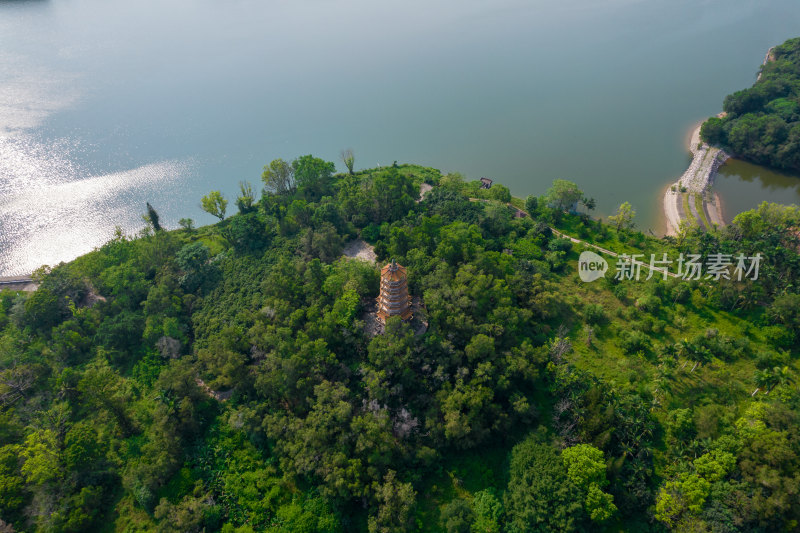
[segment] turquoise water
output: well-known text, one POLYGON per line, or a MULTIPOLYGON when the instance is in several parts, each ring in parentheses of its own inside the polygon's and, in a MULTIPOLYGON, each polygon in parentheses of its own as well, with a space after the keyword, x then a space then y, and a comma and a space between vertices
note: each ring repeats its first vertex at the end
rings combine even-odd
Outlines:
MULTIPOLYGON (((516 195, 542 194, 555 177, 573 180, 597 200, 600 214, 607 214, 624 200, 635 205, 639 227, 659 231, 661 189, 680 175, 688 163, 684 134, 696 122, 719 111, 724 95, 751 84, 768 47, 795 35, 800 24, 800 7, 795 0, 631 0, 376 2, 364 0, 313 2, 234 0, 225 3, 208 1, 0 0, 0 276, 27 272, 41 264, 67 260, 106 241, 118 225, 130 234, 140 228, 146 200, 156 206, 168 228, 184 217, 213 222, 199 207, 200 196, 215 188, 233 196, 241 179, 258 183, 262 165, 277 157, 290 159, 308 152, 336 162, 341 148, 354 148, 357 168, 411 161, 463 173, 472 180, 484 175, 508 185, 516 195)), ((723 196, 752 194, 733 185, 723 196)))

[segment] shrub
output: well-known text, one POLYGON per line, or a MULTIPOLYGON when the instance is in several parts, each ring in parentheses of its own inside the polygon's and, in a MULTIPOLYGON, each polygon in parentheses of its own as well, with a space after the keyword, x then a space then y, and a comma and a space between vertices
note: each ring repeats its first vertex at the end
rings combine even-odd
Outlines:
POLYGON ((649 351, 651 347, 651 343, 648 337, 643 333, 639 331, 626 331, 628 330, 620 332, 620 346, 626 353, 631 354, 642 351, 643 352, 649 351))
POLYGON ((604 309, 602 305, 598 304, 591 304, 586 307, 585 312, 585 317, 586 321, 590 324, 597 325, 605 323, 607 320, 607 316, 604 309))

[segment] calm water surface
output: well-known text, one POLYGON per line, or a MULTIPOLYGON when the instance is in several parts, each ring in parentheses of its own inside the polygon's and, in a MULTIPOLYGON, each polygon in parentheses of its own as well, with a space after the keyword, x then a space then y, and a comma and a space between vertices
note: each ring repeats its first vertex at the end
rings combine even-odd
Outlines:
MULTIPOLYGON (((146 200, 156 206, 168 228, 185 216, 204 224, 214 221, 199 209, 199 198, 213 188, 232 196, 242 179, 258 183, 262 165, 277 157, 289 159, 308 153, 336 161, 341 148, 353 147, 358 168, 410 161, 464 173, 470 180, 487 175, 510 186, 515 195, 542 194, 555 177, 575 180, 606 215, 625 199, 637 207, 639 227, 659 231, 660 190, 683 172, 689 160, 683 138, 690 125, 719 111, 725 94, 750 85, 767 48, 800 32, 800 4, 795 0, 708 0, 414 1, 395 3, 358 0, 304 1, 233 0, 229 1, 0 0, 0 275, 19 274, 84 253, 106 241, 118 225, 131 234, 140 228, 146 200)), ((762 181, 762 169, 728 166, 718 183, 727 207, 740 210, 762 199, 800 201, 794 179, 762 181)))
POLYGON ((714 187, 723 201, 723 209, 726 220, 730 220, 738 213, 747 210, 756 208, 763 201, 800 205, 800 176, 783 173, 738 160, 729 160, 721 168, 715 180, 714 187))

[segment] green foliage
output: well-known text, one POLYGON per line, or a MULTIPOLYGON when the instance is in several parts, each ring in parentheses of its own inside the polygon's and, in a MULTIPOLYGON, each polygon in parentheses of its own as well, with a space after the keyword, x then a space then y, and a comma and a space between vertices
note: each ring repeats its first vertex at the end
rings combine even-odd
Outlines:
POLYGON ((390 469, 376 492, 376 498, 379 504, 377 513, 369 518, 368 529, 370 533, 390 533, 407 531, 410 527, 413 509, 416 494, 410 483, 403 483, 397 480, 395 472, 390 469))
POLYGON ((504 512, 502 501, 498 498, 493 489, 489 488, 475 493, 472 504, 472 508, 475 516, 475 520, 472 524, 471 529, 472 533, 499 533, 501 530, 501 524, 503 520, 504 512))
POLYGON ((510 477, 505 499, 505 506, 509 515, 507 526, 509 531, 579 531, 585 518, 579 489, 569 481, 566 468, 554 447, 542 440, 541 436, 532 436, 515 446, 512 452, 509 473, 510 477))
MULTIPOLYGON (((30 296, 0 291, 0 514, 18 530, 33 531, 442 531, 660 530, 785 531, 798 524, 797 472, 800 467, 796 379, 798 209, 765 204, 714 233, 686 232, 672 244, 632 232, 620 233, 587 217, 554 211, 547 197, 526 202, 533 217, 514 219, 503 187, 480 191, 459 177, 408 164, 334 176, 331 163, 305 155, 290 166, 277 160, 265 170, 267 191, 257 203, 245 186, 237 214, 209 227, 144 233, 132 240, 118 232, 109 243, 71 263, 36 272, 42 286, 30 296), (555 237, 548 226, 558 218, 558 229, 622 253, 723 251, 765 254, 759 281, 611 283, 582 284, 569 264, 576 255, 570 240, 555 237), (420 304, 411 323, 391 318, 379 336, 367 327, 380 280, 378 265, 341 257, 342 245, 360 233, 383 259, 393 257, 407 268, 410 292, 420 304), (422 182, 435 186, 419 204, 415 201, 422 182)), ((783 101, 773 109, 788 116, 793 106, 783 101)))
POLYGON ((796 101, 800 91, 800 78, 797 67, 800 62, 800 37, 789 40, 771 50, 775 60, 767 62, 762 68, 760 77, 751 88, 735 92, 724 99, 723 108, 727 115, 722 118, 712 117, 704 123, 701 129, 701 137, 705 142, 725 146, 738 155, 758 163, 785 169, 800 170, 800 107, 796 101))
POLYGON ((188 244, 179 250, 176 256, 176 261, 177 267, 184 273, 179 279, 180 286, 187 292, 194 292, 212 280, 215 273, 214 266, 209 264, 210 256, 210 250, 203 243, 198 241, 192 244, 188 244))
POLYGON ((255 196, 251 184, 243 180, 240 184, 240 194, 237 198, 236 203, 240 214, 246 214, 252 212, 255 208, 255 196))
POLYGON ((219 191, 212 191, 207 195, 201 198, 201 208, 208 213, 224 221, 227 205, 227 201, 219 191))
POLYGON ((579 491, 585 495, 585 509, 591 520, 595 522, 602 522, 609 519, 615 513, 617 509, 613 502, 612 496, 603 492, 602 488, 608 484, 606 477, 606 466, 604 460, 604 455, 602 451, 590 445, 584 443, 562 450, 562 459, 567 469, 567 476, 570 482, 577 487, 579 491))
POLYGON ((296 171, 294 167, 282 159, 277 159, 264 166, 262 177, 265 187, 279 195, 294 193, 296 186, 294 175, 296 171))
POLYGON ((634 354, 638 352, 646 352, 650 350, 651 342, 648 336, 640 331, 636 330, 632 331, 625 330, 620 333, 619 340, 620 346, 627 354, 634 354))
POLYGON ((354 175, 354 164, 355 158, 354 153, 352 149, 346 149, 341 151, 341 158, 350 175, 354 175))
POLYGON ((322 197, 330 194, 332 187, 332 177, 335 172, 335 167, 334 163, 325 161, 319 158, 316 158, 311 155, 306 155, 298 158, 293 161, 292 166, 299 194, 309 201, 317 201, 322 197))
POLYGON ((181 218, 179 221, 179 225, 185 230, 189 233, 192 233, 195 229, 194 224, 194 220, 190 218, 181 218))
POLYGON ((159 220, 159 215, 149 202, 147 202, 146 205, 147 210, 146 219, 154 231, 161 231, 162 229, 159 220))
POLYGON ((590 445, 584 444, 581 444, 562 450, 562 459, 567 469, 567 473, 568 479, 578 487, 586 487, 592 484, 602 487, 607 484, 605 473, 605 465, 602 451, 590 445))
POLYGON ((251 212, 230 219, 222 231, 223 234, 228 241, 237 251, 244 252, 252 252, 261 249, 269 243, 270 239, 270 235, 266 228, 266 222, 264 217, 257 213, 251 212))
POLYGON ((583 197, 583 192, 573 183, 566 180, 555 179, 552 186, 546 193, 547 203, 550 207, 559 211, 563 211, 572 207, 580 201, 583 197))
POLYGON ((25 313, 24 320, 27 325, 37 330, 44 331, 56 325, 67 316, 66 306, 62 299, 45 286, 38 290, 25 301, 25 313))
POLYGON ((678 480, 668 482, 659 492, 656 503, 655 518, 670 527, 677 525, 687 514, 699 514, 710 492, 711 484, 705 479, 696 474, 682 474, 678 480))
POLYGON ((609 221, 616 227, 617 231, 623 230, 628 230, 632 229, 634 225, 633 220, 636 214, 636 212, 628 202, 623 202, 617 209, 614 215, 609 216, 609 221))
POLYGON ((440 523, 442 529, 448 533, 469 533, 475 520, 474 512, 468 501, 461 499, 454 499, 441 510, 440 523))
POLYGON ((715 482, 720 480, 733 470, 736 464, 736 459, 734 455, 728 452, 719 450, 713 450, 694 460, 694 465, 698 474, 710 482, 715 482))

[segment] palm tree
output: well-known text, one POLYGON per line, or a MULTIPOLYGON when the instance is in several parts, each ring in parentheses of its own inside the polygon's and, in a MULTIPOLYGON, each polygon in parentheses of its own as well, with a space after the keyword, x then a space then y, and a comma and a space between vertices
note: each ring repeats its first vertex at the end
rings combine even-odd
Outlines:
POLYGON ((768 389, 767 393, 769 393, 775 386, 780 385, 785 385, 793 383, 794 379, 788 366, 778 367, 777 366, 772 369, 772 386, 768 389))
POLYGON ((754 391, 753 396, 760 389, 767 389, 767 394, 777 383, 773 374, 768 368, 763 370, 758 370, 754 373, 754 377, 757 387, 756 391, 754 391))
POLYGON ((693 343, 684 338, 675 345, 677 355, 680 357, 688 357, 689 355, 694 353, 695 347, 693 343))

